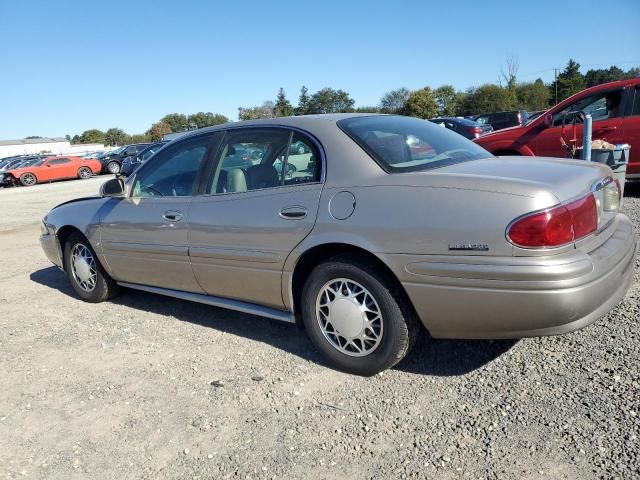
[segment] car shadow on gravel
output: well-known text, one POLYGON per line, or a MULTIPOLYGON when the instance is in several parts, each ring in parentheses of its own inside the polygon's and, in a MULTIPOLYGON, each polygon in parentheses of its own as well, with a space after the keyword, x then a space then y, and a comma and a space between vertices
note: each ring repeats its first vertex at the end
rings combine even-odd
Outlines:
MULTIPOLYGON (((125 288, 122 294, 110 302, 137 310, 170 317, 245 338, 266 343, 281 350, 322 366, 328 366, 321 355, 315 350, 302 328, 286 323, 164 296, 125 288)), ((432 338, 423 329, 411 353, 394 368, 401 371, 417 374, 439 376, 458 376, 471 372, 494 360, 514 345, 517 341, 470 341, 436 340, 432 338)), ((54 289, 77 299, 63 272, 55 267, 48 267, 32 273, 30 279, 39 284, 54 289)))

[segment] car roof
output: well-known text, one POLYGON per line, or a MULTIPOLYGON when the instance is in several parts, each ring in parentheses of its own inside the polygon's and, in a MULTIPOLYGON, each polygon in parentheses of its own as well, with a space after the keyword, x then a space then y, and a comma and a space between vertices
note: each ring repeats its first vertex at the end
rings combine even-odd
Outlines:
POLYGON ((313 130, 317 127, 326 127, 328 123, 335 125, 339 120, 356 117, 381 116, 386 114, 370 113, 334 113, 330 114, 321 114, 281 117, 267 118, 226 123, 187 132, 174 140, 181 140, 199 134, 232 128, 251 126, 283 126, 296 127, 305 130, 313 130))

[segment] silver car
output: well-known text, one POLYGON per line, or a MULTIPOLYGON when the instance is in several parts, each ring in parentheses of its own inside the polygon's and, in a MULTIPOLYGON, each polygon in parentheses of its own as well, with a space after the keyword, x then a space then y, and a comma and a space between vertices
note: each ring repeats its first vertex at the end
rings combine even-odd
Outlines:
POLYGON ((563 159, 494 156, 461 136, 424 120, 399 116, 342 114, 269 119, 228 124, 192 132, 169 144, 125 181, 117 177, 104 183, 99 196, 74 200, 55 207, 43 220, 41 244, 49 259, 66 273, 77 295, 88 302, 100 302, 114 297, 122 286, 245 312, 287 322, 302 321, 313 343, 337 369, 368 376, 393 366, 407 354, 422 325, 436 338, 512 338, 559 334, 585 327, 609 311, 624 295, 632 279, 636 243, 630 220, 618 211, 621 200, 620 189, 607 166, 563 159), (260 151, 260 156, 238 155, 245 151, 260 151))

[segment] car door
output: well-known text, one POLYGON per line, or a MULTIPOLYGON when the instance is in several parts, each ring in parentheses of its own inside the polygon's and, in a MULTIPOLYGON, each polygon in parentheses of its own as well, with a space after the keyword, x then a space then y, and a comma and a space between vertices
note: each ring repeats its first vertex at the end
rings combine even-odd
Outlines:
POLYGON ((54 158, 47 161, 39 170, 38 181, 45 181, 65 178, 70 177, 68 173, 72 163, 71 159, 64 157, 54 158))
POLYGON ((626 104, 626 115, 623 121, 623 143, 628 143, 631 147, 629 154, 629 163, 627 166, 627 175, 636 178, 640 178, 640 85, 628 90, 626 104))
POLYGON ((202 186, 204 195, 194 198, 191 208, 189 228, 189 250, 191 263, 198 282, 207 294, 260 304, 276 308, 284 308, 281 286, 284 263, 289 254, 311 231, 315 223, 322 186, 321 178, 322 172, 321 151, 317 142, 302 132, 275 127, 228 129, 215 156, 206 185, 202 186), (305 153, 291 150, 290 145, 297 142, 303 143, 305 153))
POLYGON ((576 118, 577 112, 582 111, 592 116, 592 140, 601 139, 614 144, 623 141, 623 134, 620 108, 622 95, 622 89, 616 89, 598 92, 580 99, 552 115, 552 126, 546 128, 542 128, 535 138, 534 143, 535 154, 539 156, 562 157, 568 157, 567 149, 562 146, 561 138, 569 145, 582 146, 582 139, 583 125, 581 120, 576 118))
POLYGON ((128 197, 120 199, 110 199, 101 211, 100 224, 101 248, 112 275, 118 281, 192 292, 202 292, 195 278, 189 262, 187 240, 187 228, 189 220, 189 207, 192 201, 195 186, 200 177, 213 135, 205 134, 185 139, 160 152, 138 170, 127 183, 128 197))

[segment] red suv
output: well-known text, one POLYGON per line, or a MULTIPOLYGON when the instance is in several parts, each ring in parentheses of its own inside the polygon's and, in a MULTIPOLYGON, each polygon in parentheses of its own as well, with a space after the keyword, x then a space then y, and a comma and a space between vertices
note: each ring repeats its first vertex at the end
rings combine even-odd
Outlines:
POLYGON ((604 139, 613 144, 627 143, 631 146, 629 164, 627 168, 627 178, 640 178, 640 78, 636 78, 599 85, 580 92, 570 97, 524 125, 505 129, 479 137, 474 141, 495 155, 520 155, 558 157, 569 157, 568 152, 561 142, 562 138, 569 146, 582 146, 582 127, 577 112, 581 111, 590 114, 593 119, 592 139, 604 139))

